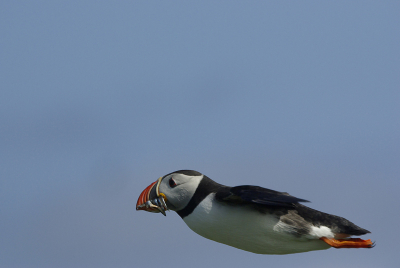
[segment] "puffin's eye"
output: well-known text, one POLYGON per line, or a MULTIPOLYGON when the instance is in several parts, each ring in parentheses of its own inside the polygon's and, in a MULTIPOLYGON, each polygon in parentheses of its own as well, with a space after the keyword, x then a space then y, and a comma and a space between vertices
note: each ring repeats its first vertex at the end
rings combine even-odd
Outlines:
POLYGON ((176 183, 173 179, 174 178, 170 178, 169 180, 169 184, 171 188, 173 188, 178 185, 176 183))

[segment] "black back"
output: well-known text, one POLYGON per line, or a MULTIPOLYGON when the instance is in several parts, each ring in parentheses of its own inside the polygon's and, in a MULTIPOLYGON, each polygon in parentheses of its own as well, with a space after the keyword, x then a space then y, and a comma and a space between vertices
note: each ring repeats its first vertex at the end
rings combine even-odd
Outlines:
MULTIPOLYGON (((204 175, 204 176, 190 201, 185 208, 177 212, 179 216, 183 218, 191 214, 198 204, 206 198, 210 193, 216 193, 215 197, 217 201, 235 205, 249 205, 262 213, 270 213, 275 215, 286 223, 293 224, 295 231, 299 234, 303 234, 307 233, 311 225, 318 227, 321 226, 327 226, 335 233, 342 233, 350 235, 362 235, 371 232, 356 225, 344 218, 315 210, 301 204, 298 202, 309 202, 309 201, 292 196, 285 192, 280 192, 257 186, 246 185, 230 187, 219 184, 204 175)), ((197 176, 202 174, 195 171, 177 171, 181 173, 187 172, 187 175, 197 176)))

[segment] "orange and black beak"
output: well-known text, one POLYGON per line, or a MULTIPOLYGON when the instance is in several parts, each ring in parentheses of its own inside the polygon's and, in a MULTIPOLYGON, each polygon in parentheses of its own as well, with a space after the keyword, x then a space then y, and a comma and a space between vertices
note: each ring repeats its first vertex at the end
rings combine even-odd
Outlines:
POLYGON ((165 194, 159 192, 159 186, 161 182, 162 178, 161 176, 158 180, 148 186, 140 195, 137 202, 136 206, 136 210, 144 210, 150 212, 158 213, 161 212, 165 217, 166 215, 165 211, 168 210, 167 206, 165 201, 167 200, 165 194))

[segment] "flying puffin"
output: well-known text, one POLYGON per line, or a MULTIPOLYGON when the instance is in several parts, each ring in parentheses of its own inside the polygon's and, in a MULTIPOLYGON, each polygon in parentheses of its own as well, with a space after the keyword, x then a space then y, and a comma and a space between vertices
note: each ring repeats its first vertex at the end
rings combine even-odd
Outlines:
POLYGON ((321 212, 305 206, 299 203, 308 201, 290 195, 284 192, 280 192, 256 186, 246 185, 230 187, 219 184, 201 173, 191 170, 179 170, 161 177, 146 188, 140 195, 137 202, 136 210, 144 210, 150 212, 160 212, 165 216, 165 210, 174 210, 194 232, 208 239, 247 251, 259 254, 288 254, 327 249, 331 247, 340 248, 371 248, 375 245, 369 240, 348 237, 362 235, 370 232, 341 217, 321 212))

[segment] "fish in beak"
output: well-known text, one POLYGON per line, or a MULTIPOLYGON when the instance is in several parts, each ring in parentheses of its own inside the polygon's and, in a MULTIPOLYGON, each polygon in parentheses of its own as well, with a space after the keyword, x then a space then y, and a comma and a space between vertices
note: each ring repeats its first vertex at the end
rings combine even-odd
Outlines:
POLYGON ((166 203, 167 198, 166 198, 165 194, 159 192, 159 186, 161 182, 162 178, 161 176, 158 180, 148 186, 140 195, 137 202, 136 206, 136 210, 144 210, 150 212, 158 213, 161 212, 165 217, 166 215, 165 211, 168 210, 166 203))

